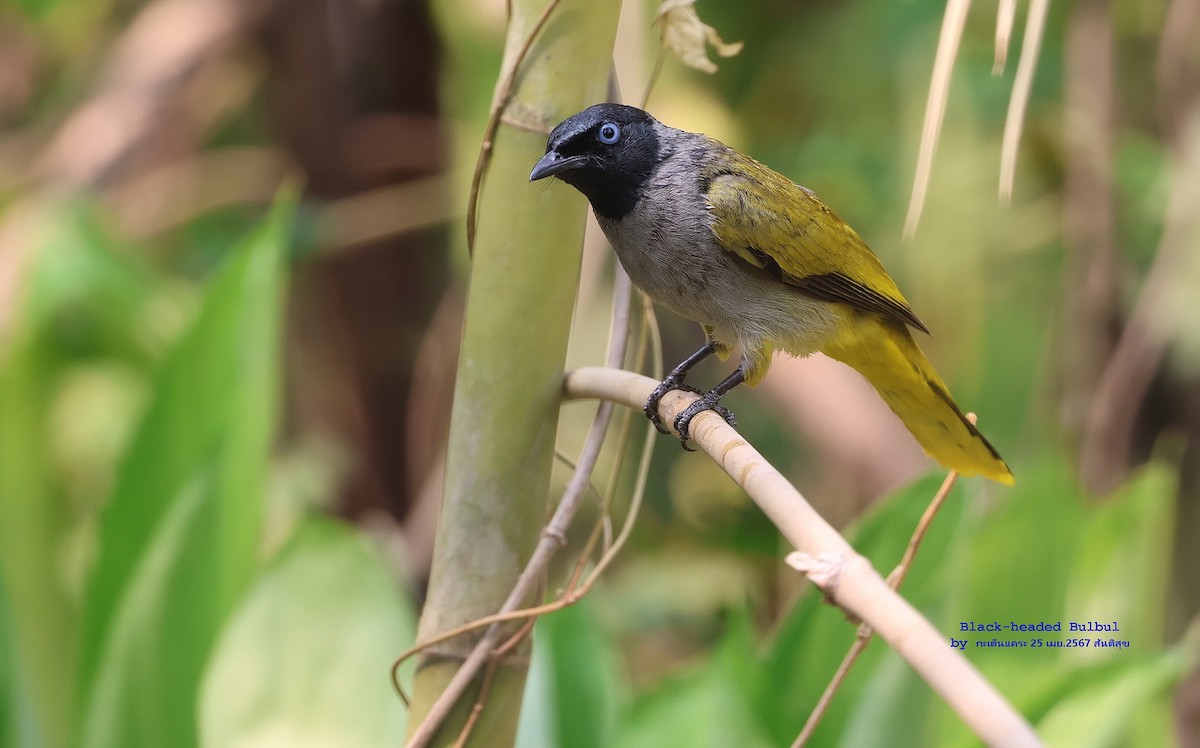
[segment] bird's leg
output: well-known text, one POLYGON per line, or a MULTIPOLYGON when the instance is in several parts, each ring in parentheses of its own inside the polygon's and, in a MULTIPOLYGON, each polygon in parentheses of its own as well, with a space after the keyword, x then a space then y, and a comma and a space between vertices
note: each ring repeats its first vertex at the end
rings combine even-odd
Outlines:
POLYGON ((677 416, 674 423, 675 428, 685 449, 692 451, 688 446, 690 423, 696 415, 706 410, 712 410, 725 419, 730 426, 736 425, 736 419, 733 413, 727 409, 719 405, 719 399, 745 380, 743 366, 739 365, 737 369, 710 391, 702 395, 700 399, 692 403, 677 416))
POLYGON ((716 344, 710 339, 705 345, 679 363, 653 391, 644 405, 644 412, 660 433, 666 434, 670 431, 663 425, 659 413, 659 404, 662 398, 670 391, 678 389, 699 394, 702 390, 685 384, 686 375, 695 365, 716 352, 716 344))

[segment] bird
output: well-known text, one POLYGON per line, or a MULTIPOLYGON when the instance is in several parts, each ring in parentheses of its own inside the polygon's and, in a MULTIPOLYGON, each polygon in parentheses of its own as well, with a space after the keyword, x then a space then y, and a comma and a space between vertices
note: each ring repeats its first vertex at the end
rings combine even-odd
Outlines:
POLYGON ((649 396, 643 409, 660 432, 667 433, 657 407, 664 394, 677 388, 701 395, 678 415, 673 424, 686 449, 692 418, 706 410, 714 410, 733 426, 737 419, 719 400, 739 384, 756 385, 766 374, 775 350, 802 357, 820 351, 863 375, 930 456, 946 468, 1012 485, 1015 479, 1005 461, 956 404, 947 387, 915 340, 912 332, 929 333, 866 242, 809 189, 711 137, 666 126, 641 108, 601 102, 565 119, 550 132, 545 151, 529 175, 530 182, 555 176, 587 197, 599 225, 633 283, 657 303, 702 326, 706 343, 672 370, 649 396), (714 353, 724 362, 736 348, 742 357, 734 371, 706 393, 685 382, 688 372, 714 353))

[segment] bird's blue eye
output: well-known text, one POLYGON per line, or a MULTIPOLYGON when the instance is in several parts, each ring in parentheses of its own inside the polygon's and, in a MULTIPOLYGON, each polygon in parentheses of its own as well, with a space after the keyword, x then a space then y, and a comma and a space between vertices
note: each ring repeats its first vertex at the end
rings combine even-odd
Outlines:
POLYGON ((616 143, 620 137, 620 128, 614 123, 609 122, 601 125, 597 133, 597 139, 602 143, 608 145, 616 143))

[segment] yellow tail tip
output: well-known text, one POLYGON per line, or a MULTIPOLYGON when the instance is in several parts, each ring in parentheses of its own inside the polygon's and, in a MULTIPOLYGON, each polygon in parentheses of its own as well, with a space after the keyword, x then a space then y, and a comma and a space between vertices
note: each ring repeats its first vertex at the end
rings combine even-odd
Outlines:
POLYGON ((1003 472, 999 472, 984 476, 990 479, 1005 486, 1010 487, 1015 486, 1015 478, 1011 471, 1006 466, 1003 472))
POLYGON ((958 473, 960 477, 982 477, 988 479, 1005 486, 1010 487, 1015 485, 1015 478, 1011 471, 1004 462, 1000 462, 999 465, 993 466, 965 468, 961 469, 950 468, 958 473))
POLYGON ((967 412, 963 416, 971 431, 987 449, 993 458, 988 465, 970 473, 968 475, 976 474, 1006 486, 1011 487, 1015 485, 1015 478, 1007 464, 991 444, 977 429, 978 417, 974 412, 967 412))

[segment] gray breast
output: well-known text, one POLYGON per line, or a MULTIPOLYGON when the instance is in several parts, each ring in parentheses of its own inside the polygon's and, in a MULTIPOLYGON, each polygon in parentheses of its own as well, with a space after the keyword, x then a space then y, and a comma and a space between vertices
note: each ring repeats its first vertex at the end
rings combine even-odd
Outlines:
POLYGON ((816 350, 837 324, 829 306, 803 296, 720 247, 712 230, 713 220, 700 188, 698 164, 691 163, 705 143, 696 136, 659 125, 668 132, 663 139, 677 146, 651 177, 635 207, 619 221, 596 217, 632 282, 658 303, 685 317, 714 329, 720 342, 757 349, 765 341, 799 356, 816 350))
MULTIPOLYGON (((712 229, 712 220, 699 186, 699 171, 686 155, 688 149, 672 148, 646 184, 635 207, 620 220, 597 218, 622 264, 634 283, 658 302, 684 316, 706 324, 710 315, 703 300, 706 287, 721 264, 723 251, 715 245, 712 229)), ((679 140, 693 135, 659 125, 661 142, 678 146, 679 140)))

